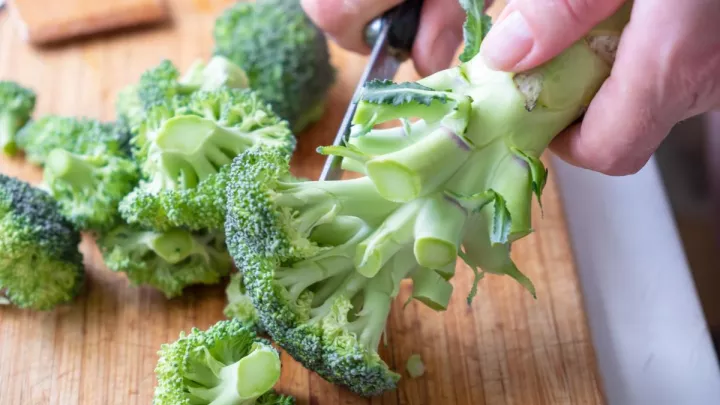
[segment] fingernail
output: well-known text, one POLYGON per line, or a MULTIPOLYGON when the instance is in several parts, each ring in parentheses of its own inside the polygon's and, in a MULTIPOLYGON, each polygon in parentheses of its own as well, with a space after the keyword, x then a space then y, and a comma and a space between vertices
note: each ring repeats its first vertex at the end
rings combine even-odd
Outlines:
POLYGON ((527 22, 520 12, 514 11, 492 28, 482 43, 480 52, 485 62, 491 69, 500 70, 506 70, 512 68, 525 58, 531 50, 533 46, 533 38, 527 22))
POLYGON ((452 59, 456 53, 462 40, 454 30, 446 29, 437 38, 433 44, 428 66, 433 71, 429 73, 434 73, 448 68, 452 62, 452 59))

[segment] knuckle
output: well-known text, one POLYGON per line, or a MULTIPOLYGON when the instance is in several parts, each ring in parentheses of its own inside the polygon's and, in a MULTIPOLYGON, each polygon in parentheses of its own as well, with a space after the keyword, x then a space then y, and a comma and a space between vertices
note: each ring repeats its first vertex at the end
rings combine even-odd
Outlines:
POLYGON ((583 26, 592 23, 598 10, 595 6, 598 2, 591 0, 555 0, 555 3, 560 12, 566 16, 569 22, 577 26, 583 26))
POLYGON ((345 6, 346 1, 328 0, 302 0, 302 4, 305 11, 312 21, 322 30, 333 36, 338 36, 344 33, 352 16, 353 11, 349 8, 345 6))

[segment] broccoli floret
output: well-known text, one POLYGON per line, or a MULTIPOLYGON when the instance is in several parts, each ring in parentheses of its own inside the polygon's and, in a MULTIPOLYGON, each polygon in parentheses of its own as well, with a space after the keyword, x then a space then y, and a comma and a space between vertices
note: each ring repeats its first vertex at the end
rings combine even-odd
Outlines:
POLYGON ((404 210, 402 205, 382 198, 367 178, 327 182, 298 181, 290 175, 288 158, 276 152, 258 148, 234 159, 228 184, 228 214, 226 224, 229 250, 242 274, 248 294, 256 309, 261 327, 294 358, 329 381, 346 386, 355 393, 368 397, 396 387, 399 375, 388 368, 377 352, 392 302, 399 290, 399 281, 409 277, 413 279, 413 297, 438 309, 446 308, 453 287, 438 272, 419 266, 413 254, 413 244, 406 241, 412 233, 411 211, 404 210), (358 257, 365 258, 380 269, 367 277, 359 272, 358 257))
POLYGON ((329 92, 335 81, 336 73, 331 61, 327 41, 323 33, 312 22, 305 13, 298 0, 261 0, 253 3, 238 2, 223 12, 216 21, 214 30, 215 53, 226 57, 242 68, 248 74, 249 86, 268 102, 279 116, 289 121, 293 132, 297 134, 323 116, 329 92))
POLYGON ((58 202, 62 214, 81 230, 103 231, 115 226, 120 218, 118 207, 120 200, 132 190, 139 180, 139 170, 130 153, 129 134, 115 123, 98 121, 93 119, 56 116, 46 116, 30 124, 24 128, 19 139, 31 160, 44 166, 42 187, 48 191, 58 202))
POLYGON ((33 164, 44 165, 47 158, 52 150, 59 149, 81 155, 116 154, 126 154, 130 152, 129 135, 114 122, 104 122, 95 119, 53 115, 47 115, 30 122, 18 132, 17 144, 25 152, 27 160, 33 164))
POLYGON ((223 320, 204 331, 194 327, 188 335, 181 333, 178 340, 169 344, 163 344, 159 352, 159 358, 155 371, 158 381, 152 404, 159 405, 295 405, 294 397, 280 395, 272 389, 281 376, 281 365, 280 354, 267 340, 257 337, 253 329, 238 320, 223 320))
POLYGON ((191 65, 187 72, 183 76, 174 63, 167 59, 163 60, 156 66, 144 72, 141 76, 138 84, 127 88, 124 92, 121 92, 118 101, 118 114, 129 116, 131 124, 139 125, 144 112, 156 105, 165 103, 178 96, 187 96, 199 90, 209 91, 224 88, 248 88, 248 80, 246 74, 240 67, 221 55, 215 55, 207 61, 198 60, 191 65))
POLYGON ((139 85, 135 84, 131 84, 120 90, 117 96, 115 105, 118 124, 122 130, 129 134, 133 131, 133 129, 140 125, 144 112, 143 105, 138 95, 138 89, 139 85))
POLYGON ((34 111, 36 102, 36 95, 34 91, 11 81, 0 81, 0 151, 9 156, 15 155, 17 148, 15 138, 18 131, 29 121, 31 116, 34 111))
POLYGON ((226 173, 233 158, 248 149, 261 145, 270 146, 289 156, 295 149, 295 138, 288 128, 286 122, 280 119, 249 89, 226 89, 210 91, 198 91, 186 98, 175 98, 173 102, 153 107, 141 127, 134 141, 137 159, 141 165, 144 179, 121 203, 120 208, 123 218, 130 223, 158 230, 183 227, 194 230, 223 228, 225 216, 225 192, 226 173))
POLYGON ((228 302, 224 310, 225 316, 231 319, 237 319, 249 325, 255 326, 257 329, 258 323, 258 319, 257 312, 254 307, 250 298, 247 294, 241 273, 236 273, 231 276, 230 281, 225 290, 228 302))
POLYGON ((195 233, 180 229, 174 229, 163 232, 150 231, 121 224, 118 228, 99 236, 97 242, 107 267, 112 271, 125 273, 132 285, 139 286, 150 286, 162 292, 168 299, 180 296, 185 287, 202 284, 209 285, 218 283, 232 270, 232 261, 227 251, 222 233, 214 232, 201 232, 195 233))
POLYGON ((78 295, 85 280, 85 272, 82 255, 79 250, 80 234, 60 213, 54 200, 46 193, 20 180, 0 174, 0 294, 17 307, 38 310, 49 310, 61 304, 70 302, 78 295))

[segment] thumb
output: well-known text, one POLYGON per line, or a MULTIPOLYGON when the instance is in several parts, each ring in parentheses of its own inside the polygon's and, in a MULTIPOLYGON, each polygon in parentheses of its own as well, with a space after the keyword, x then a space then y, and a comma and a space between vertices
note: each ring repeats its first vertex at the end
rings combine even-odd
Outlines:
POLYGON ((625 0, 512 0, 505 8, 484 40, 481 47, 481 54, 488 66, 493 69, 507 71, 523 71, 537 66, 553 58, 590 31, 595 26, 618 10, 625 0))

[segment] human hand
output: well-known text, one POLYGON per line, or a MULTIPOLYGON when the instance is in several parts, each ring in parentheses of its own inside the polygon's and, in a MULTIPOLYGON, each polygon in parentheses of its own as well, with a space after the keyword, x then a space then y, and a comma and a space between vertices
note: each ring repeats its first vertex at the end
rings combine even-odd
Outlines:
MULTIPOLYGON (((715 0, 675 1, 653 0, 635 0, 630 20, 621 39, 612 72, 593 100, 582 120, 558 136, 550 146, 553 151, 571 164, 611 175, 633 174, 644 166, 675 124, 685 119, 720 107, 720 2, 715 0)), ((536 66, 555 56, 624 4, 624 0, 513 0, 502 12, 481 47, 481 54, 491 68, 506 71, 522 71, 536 66)))
MULTIPOLYGON (((572 164, 610 175, 625 175, 634 173, 643 167, 674 125, 680 121, 720 107, 720 3, 716 0, 698 0, 685 2, 656 0, 635 0, 630 21, 621 39, 612 73, 590 105, 581 122, 570 127, 553 141, 550 148, 562 158, 572 164)), ((510 0, 483 43, 480 54, 493 69, 508 71, 523 71, 539 65, 557 55, 601 21, 614 13, 625 0, 510 0)), ((420 74, 427 75, 448 67, 462 39, 462 23, 465 17, 456 0, 426 0, 412 57, 420 74)), ((366 54, 369 50, 362 40, 362 30, 368 22, 388 9, 398 4, 402 0, 302 0, 305 8, 313 20, 344 48, 366 54)))
MULTIPOLYGON (((415 67, 419 74, 426 76, 449 67, 463 39, 462 25, 465 19, 465 13, 456 0, 425 0, 421 13, 418 30, 411 56, 415 67)), ((363 39, 363 32, 367 24, 390 9, 401 3, 404 0, 301 0, 306 13, 328 36, 345 49, 362 54, 368 54, 370 49, 363 39)), ((488 6, 492 1, 485 1, 488 6)))

